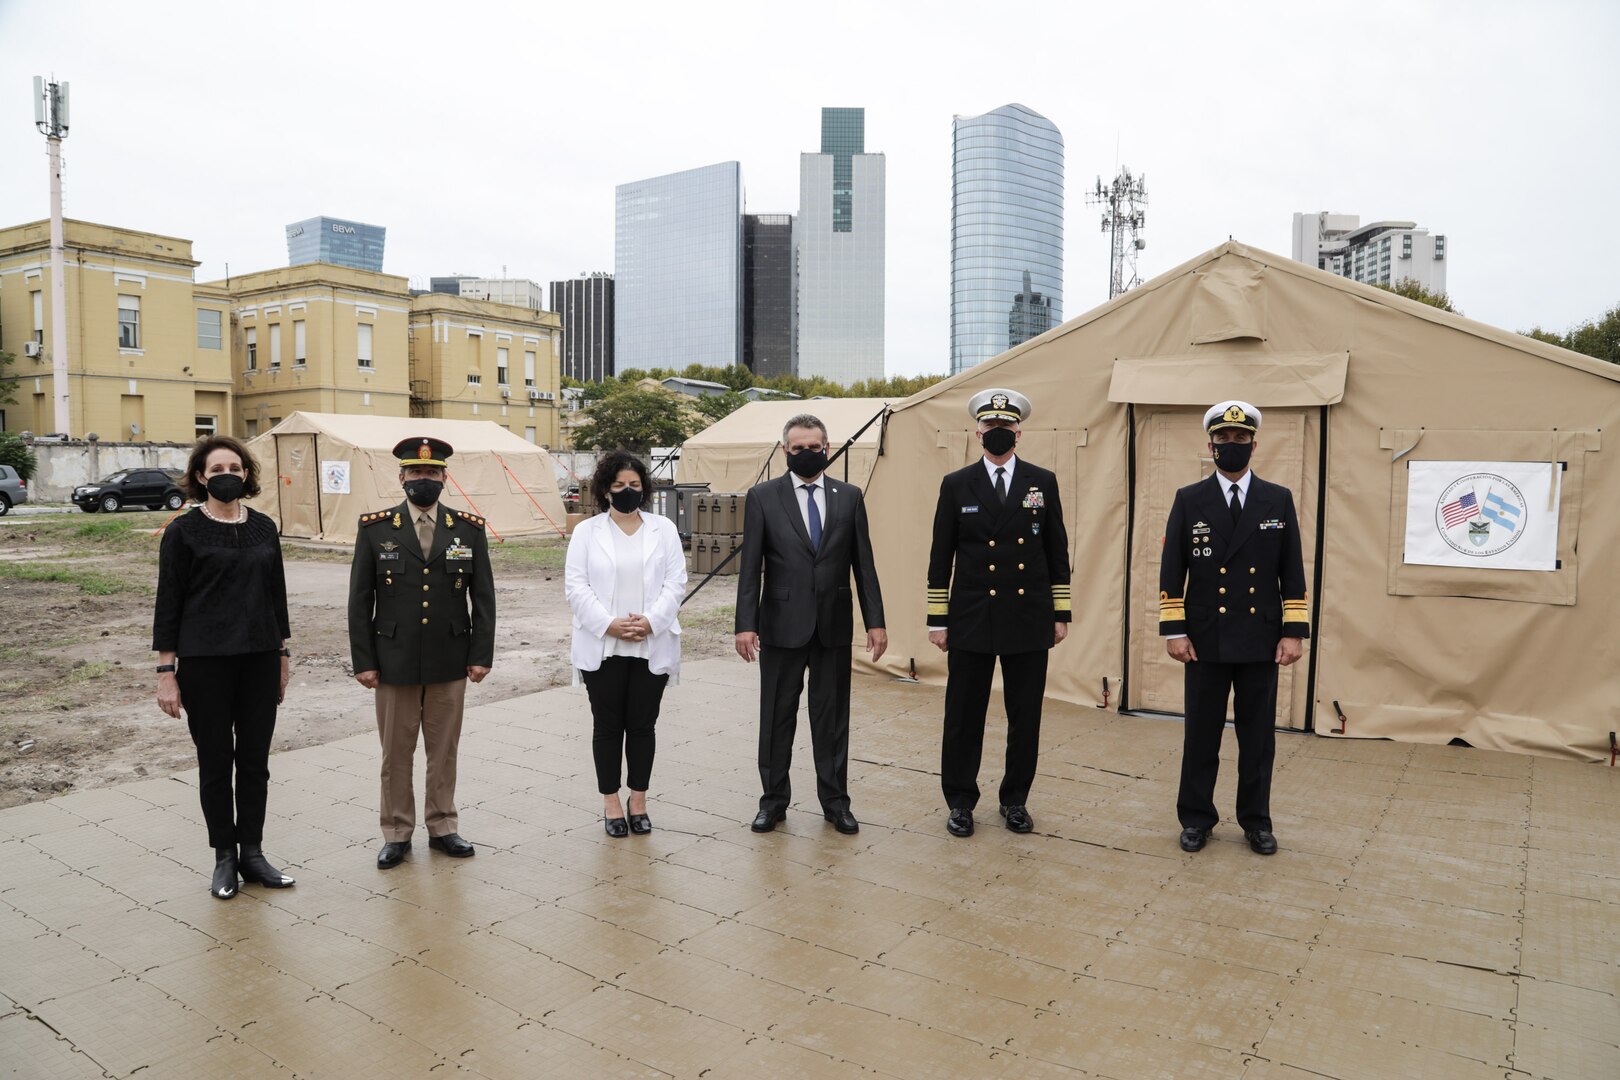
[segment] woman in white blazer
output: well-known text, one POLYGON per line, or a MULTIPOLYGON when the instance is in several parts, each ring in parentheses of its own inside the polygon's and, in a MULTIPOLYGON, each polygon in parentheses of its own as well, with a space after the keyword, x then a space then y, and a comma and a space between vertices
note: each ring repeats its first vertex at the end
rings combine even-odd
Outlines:
POLYGON ((687 578, 684 554, 675 524, 662 515, 641 512, 653 488, 644 462, 622 449, 603 457, 591 479, 589 494, 604 511, 576 525, 569 541, 565 579, 573 626, 571 662, 587 690, 593 717, 593 755, 604 806, 604 829, 611 838, 652 831, 645 802, 655 749, 654 729, 665 687, 678 678, 680 657, 678 614, 687 578), (625 764, 629 794, 628 817, 619 796, 621 759, 625 764))

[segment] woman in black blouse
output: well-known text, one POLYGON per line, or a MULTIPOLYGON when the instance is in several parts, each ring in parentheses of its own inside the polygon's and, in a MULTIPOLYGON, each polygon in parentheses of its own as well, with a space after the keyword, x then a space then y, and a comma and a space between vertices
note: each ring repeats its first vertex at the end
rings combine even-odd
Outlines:
POLYGON ((183 708, 198 754, 201 803, 216 861, 210 892, 222 900, 236 895, 238 878, 278 889, 295 883, 266 860, 261 848, 269 776, 268 758, 277 710, 288 682, 290 637, 284 573, 277 527, 269 517, 246 507, 239 500, 259 494, 257 462, 237 439, 216 435, 199 440, 190 457, 183 488, 200 505, 169 524, 161 542, 153 647, 159 654, 157 699, 161 710, 178 719, 183 708))

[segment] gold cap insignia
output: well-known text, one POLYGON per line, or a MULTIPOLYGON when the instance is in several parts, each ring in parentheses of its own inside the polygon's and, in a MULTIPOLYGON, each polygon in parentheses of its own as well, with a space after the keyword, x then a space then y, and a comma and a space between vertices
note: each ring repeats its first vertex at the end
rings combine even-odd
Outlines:
POLYGON ((429 442, 425 440, 420 445, 417 455, 419 459, 425 460, 433 458, 432 451, 429 442))
POLYGON ((1223 420, 1227 422, 1242 423, 1247 419, 1246 415, 1241 406, 1233 405, 1227 409, 1223 416, 1223 420))
POLYGON ((992 396, 990 403, 992 407, 998 410, 1005 410, 1008 406, 1009 400, 1007 396, 1003 394, 997 394, 992 396))

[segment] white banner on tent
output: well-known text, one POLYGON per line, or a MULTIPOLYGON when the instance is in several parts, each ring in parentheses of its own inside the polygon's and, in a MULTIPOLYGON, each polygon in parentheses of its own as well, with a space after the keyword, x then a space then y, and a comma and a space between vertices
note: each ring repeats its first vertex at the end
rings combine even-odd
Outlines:
POLYGON ((321 490, 323 494, 350 494, 350 465, 349 461, 333 460, 321 462, 321 490))
POLYGON ((1412 564, 1518 570, 1552 571, 1557 568, 1557 535, 1562 472, 1558 462, 1493 461, 1412 461, 1409 469, 1404 562, 1412 564))

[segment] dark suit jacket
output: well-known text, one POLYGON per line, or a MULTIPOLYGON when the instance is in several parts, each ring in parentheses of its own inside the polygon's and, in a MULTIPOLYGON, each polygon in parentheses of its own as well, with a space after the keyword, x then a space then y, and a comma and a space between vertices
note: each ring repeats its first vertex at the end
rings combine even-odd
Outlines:
POLYGON ((484 522, 479 516, 438 504, 431 552, 423 553, 414 526, 414 508, 407 501, 394 509, 361 516, 351 570, 348 615, 353 671, 379 670, 381 683, 393 685, 423 685, 466 678, 468 666, 493 666, 495 596, 484 522))
POLYGON ((928 627, 949 630, 949 648, 1001 655, 1050 649, 1055 643, 1054 623, 1071 621, 1069 544, 1055 474, 1018 458, 1009 480, 1005 505, 998 499, 982 459, 943 478, 936 510, 928 572, 928 627))
POLYGON ((1233 524, 1224 480, 1218 472, 1199 482, 1177 490, 1165 534, 1160 579, 1160 635, 1188 634, 1201 662, 1242 663, 1273 661, 1279 637, 1309 638, 1309 619, 1301 541, 1293 496, 1288 489, 1252 475, 1247 499, 1237 523, 1233 524))
POLYGON ((790 473, 754 486, 748 494, 740 562, 735 625, 737 633, 758 632, 762 645, 798 649, 815 638, 824 647, 848 646, 853 642, 852 575, 867 630, 885 627, 881 593, 872 552, 863 495, 857 486, 823 476, 826 513, 819 550, 813 552, 793 484, 803 482, 790 473))

